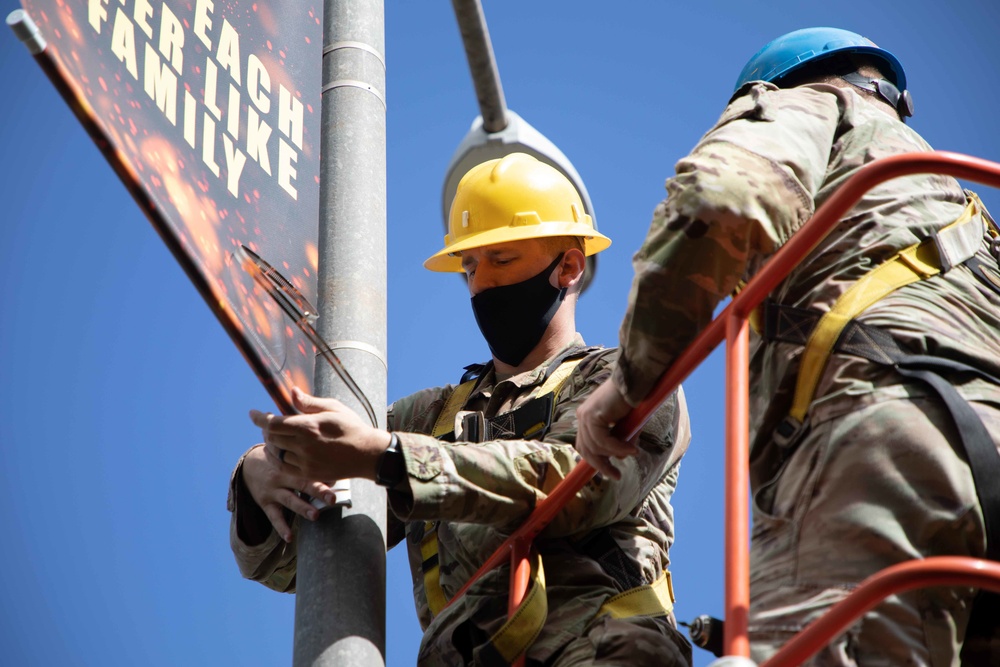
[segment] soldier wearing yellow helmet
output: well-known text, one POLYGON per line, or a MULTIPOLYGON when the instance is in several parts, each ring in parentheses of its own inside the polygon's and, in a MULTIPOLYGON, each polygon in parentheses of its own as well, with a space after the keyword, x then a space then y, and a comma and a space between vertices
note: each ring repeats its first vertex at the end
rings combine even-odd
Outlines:
POLYGON ((508 580, 506 569, 477 581, 460 604, 445 606, 501 541, 529 515, 536 502, 577 465, 575 408, 608 376, 617 351, 586 345, 575 329, 576 295, 582 284, 586 256, 605 250, 612 242, 596 230, 575 188, 562 173, 526 154, 514 154, 473 167, 458 184, 443 248, 424 262, 428 270, 465 273, 476 319, 493 355, 488 363, 471 365, 458 384, 424 390, 395 402, 388 411, 388 432, 373 429, 335 400, 295 394, 298 416, 254 415, 266 442, 245 454, 232 479, 232 548, 245 575, 284 592, 294 590, 296 522, 315 518, 315 510, 289 491, 295 489, 333 501, 328 483, 337 478, 366 477, 388 488, 390 547, 405 539, 410 559, 418 617, 425 632, 418 660, 420 665, 507 664, 524 654, 529 665, 590 665, 600 656, 610 664, 689 666, 691 645, 675 630, 668 550, 673 540, 671 497, 690 434, 682 396, 673 396, 650 421, 616 479, 597 480, 583 489, 545 531, 532 564, 533 586, 540 591, 505 627, 508 580), (284 520, 285 507, 297 515, 290 527, 284 520))
POLYGON ((597 232, 575 188, 562 173, 528 155, 517 153, 473 167, 459 183, 449 217, 449 231, 444 238, 445 247, 423 263, 431 271, 464 272, 468 278, 474 314, 499 368, 505 373, 530 368, 567 343, 575 330, 573 323, 575 303, 561 307, 568 292, 574 301, 583 281, 560 276, 550 285, 550 277, 557 264, 576 272, 578 262, 609 247, 612 240, 597 232), (543 258, 548 258, 547 267, 535 266, 543 258), (537 262, 526 262, 525 253, 537 262), (551 336, 544 335, 551 324, 551 336))

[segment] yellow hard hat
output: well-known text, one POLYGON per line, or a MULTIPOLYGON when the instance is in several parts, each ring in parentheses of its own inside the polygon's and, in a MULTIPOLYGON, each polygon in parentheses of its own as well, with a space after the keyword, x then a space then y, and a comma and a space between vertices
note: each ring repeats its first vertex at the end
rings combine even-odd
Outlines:
POLYGON ((473 167, 459 182, 449 215, 449 232, 444 239, 445 247, 423 262, 428 270, 443 272, 463 272, 460 251, 505 242, 549 237, 572 236, 582 237, 585 255, 590 256, 610 247, 611 240, 597 231, 590 216, 586 213, 581 197, 568 178, 556 169, 525 153, 513 153, 501 158, 488 161, 473 167))

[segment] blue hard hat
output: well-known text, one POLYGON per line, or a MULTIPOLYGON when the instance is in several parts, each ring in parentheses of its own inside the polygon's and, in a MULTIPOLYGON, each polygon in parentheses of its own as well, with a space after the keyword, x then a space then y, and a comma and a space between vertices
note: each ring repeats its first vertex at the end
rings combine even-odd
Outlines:
POLYGON ((734 91, 748 82, 757 80, 774 81, 800 68, 807 63, 821 60, 837 53, 856 53, 870 57, 883 67, 885 76, 901 91, 906 90, 906 78, 902 66, 895 56, 861 35, 847 30, 827 27, 816 27, 797 30, 786 34, 768 43, 747 62, 739 76, 734 91))

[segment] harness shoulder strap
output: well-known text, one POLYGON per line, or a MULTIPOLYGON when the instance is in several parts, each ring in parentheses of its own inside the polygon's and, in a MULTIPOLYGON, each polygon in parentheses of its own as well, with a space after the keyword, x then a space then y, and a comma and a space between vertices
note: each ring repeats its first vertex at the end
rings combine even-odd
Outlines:
POLYGON ((543 375, 544 380, 538 391, 534 392, 536 397, 549 393, 558 393, 565 381, 580 362, 587 358, 591 353, 604 351, 605 348, 598 346, 575 346, 566 350, 552 361, 546 368, 543 375))
MULTIPOLYGON (((436 522, 427 522, 424 526, 424 532, 420 544, 425 593, 431 615, 436 617, 448 602, 440 583, 440 568, 436 522)), ((557 359, 547 370, 548 376, 539 388, 532 403, 541 398, 551 403, 554 408, 559 393, 574 370, 593 348, 571 350, 570 354, 575 353, 579 356, 557 359)), ((478 382, 478 377, 459 384, 447 398, 432 430, 432 436, 439 438, 453 431, 455 417, 464 406, 478 382)), ((517 437, 537 435, 543 432, 544 428, 535 428, 531 433, 515 434, 517 437)), ((544 583, 541 594, 544 598, 544 583)), ((551 417, 551 410, 546 417, 551 417)))
POLYGON ((536 396, 542 396, 551 393, 557 397, 566 381, 579 364, 586 357, 579 357, 561 362, 557 368, 553 371, 536 392, 536 396))
MULTIPOLYGON (((954 422, 958 435, 956 449, 968 462, 983 515, 986 538, 986 558, 1000 560, 1000 457, 990 434, 971 406, 945 376, 960 373, 977 375, 998 385, 1000 380, 979 369, 946 359, 911 354, 903 350, 888 332, 858 322, 854 318, 871 305, 900 287, 945 272, 960 264, 966 264, 981 281, 1000 293, 1000 286, 991 278, 987 278, 975 257, 985 238, 994 257, 1000 260, 1000 231, 975 193, 966 190, 969 203, 959 218, 925 241, 905 249, 863 277, 843 294, 829 311, 821 315, 801 309, 776 306, 765 310, 765 331, 770 326, 771 339, 793 342, 811 329, 803 355, 791 411, 788 418, 779 425, 776 436, 789 437, 803 422, 819 381, 832 351, 853 354, 880 364, 891 365, 904 377, 925 383, 940 397, 954 422)), ((961 655, 964 664, 996 664, 1000 647, 995 639, 1000 631, 1000 595, 980 590, 974 601, 961 655)))
MULTIPOLYGON (((462 381, 447 398, 444 406, 436 419, 431 435, 436 438, 440 438, 454 430, 455 417, 462 409, 474 390, 487 365, 475 364, 466 367, 466 372, 463 376, 462 381)), ((534 397, 541 397, 551 393, 556 400, 563 385, 575 368, 591 352, 602 348, 596 347, 575 347, 568 350, 549 365, 545 372, 545 379, 534 397)))
POLYGON ((961 216, 927 240, 904 249, 862 277, 837 299, 832 308, 822 315, 809 338, 802 356, 792 407, 789 416, 798 423, 803 422, 821 376, 837 341, 846 325, 874 303, 901 287, 938 274, 972 257, 982 241, 983 230, 978 214, 982 207, 977 197, 972 197, 961 216), (967 241, 975 235, 976 243, 967 241))
POLYGON ((449 396, 434 425, 431 435, 436 438, 446 435, 454 429, 454 421, 455 417, 465 404, 478 382, 478 378, 466 381, 457 386, 449 396))
MULTIPOLYGON (((433 522, 425 522, 420 545, 425 596, 432 617, 437 616, 446 605, 448 601, 440 584, 440 573, 439 550, 437 536, 437 525, 433 522)), ((468 399, 478 382, 478 376, 460 383, 448 397, 433 427, 431 434, 436 439, 446 435, 454 429, 454 419, 468 399)))

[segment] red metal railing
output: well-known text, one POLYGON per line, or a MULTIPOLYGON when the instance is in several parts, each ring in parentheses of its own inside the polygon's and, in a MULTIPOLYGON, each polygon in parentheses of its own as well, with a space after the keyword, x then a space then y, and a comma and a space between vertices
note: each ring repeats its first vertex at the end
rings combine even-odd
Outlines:
MULTIPOLYGON (((725 501, 725 655, 749 657, 748 621, 749 613, 748 495, 749 421, 748 386, 748 319, 750 314, 870 188, 893 178, 920 173, 939 173, 1000 188, 1000 164, 951 152, 906 153, 878 160, 859 169, 774 256, 685 350, 660 379, 653 391, 616 426, 613 433, 626 440, 635 436, 657 408, 725 337, 727 343, 725 501)), ((1000 564, 971 558, 939 557, 892 566, 866 580, 848 596, 793 639, 764 665, 768 667, 796 666, 816 652, 853 621, 889 595, 913 588, 944 585, 976 586, 1000 592, 1000 564)), ((509 610, 512 614, 528 588, 530 567, 527 558, 532 541, 595 474, 594 468, 582 461, 536 508, 526 521, 500 546, 454 597, 451 602, 462 596, 475 581, 510 557, 511 563, 509 610)))
POLYGON ((793 637, 779 652, 763 663, 760 667, 796 667, 811 657, 858 618, 889 596, 917 588, 936 586, 957 586, 983 588, 1000 593, 1000 563, 965 557, 933 557, 922 560, 906 562, 886 568, 864 580, 854 591, 793 637))

